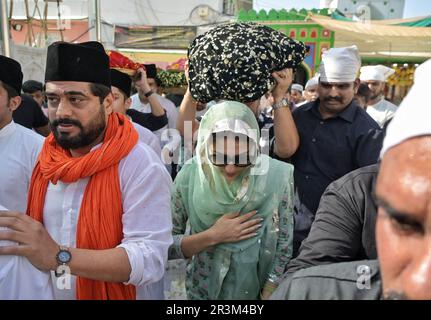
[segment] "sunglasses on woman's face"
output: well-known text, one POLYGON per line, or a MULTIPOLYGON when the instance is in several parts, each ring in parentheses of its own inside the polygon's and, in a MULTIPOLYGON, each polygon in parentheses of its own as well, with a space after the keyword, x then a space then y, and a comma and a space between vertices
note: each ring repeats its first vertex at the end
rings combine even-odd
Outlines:
POLYGON ((238 167, 247 167, 253 164, 251 160, 249 152, 247 152, 240 154, 232 156, 229 156, 223 153, 214 152, 209 156, 211 163, 215 166, 220 167, 224 167, 230 164, 231 164, 238 167))

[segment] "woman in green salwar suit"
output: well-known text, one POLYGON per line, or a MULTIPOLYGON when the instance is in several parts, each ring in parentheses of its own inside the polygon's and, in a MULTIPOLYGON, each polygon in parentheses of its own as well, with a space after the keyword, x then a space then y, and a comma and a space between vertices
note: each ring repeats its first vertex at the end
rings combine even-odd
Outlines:
POLYGON ((175 180, 172 195, 172 208, 174 243, 170 249, 169 255, 170 259, 182 258, 189 259, 186 278, 186 290, 189 299, 252 299, 267 298, 277 286, 280 281, 286 265, 290 260, 292 252, 293 222, 293 166, 259 153, 259 128, 255 117, 250 108, 239 102, 225 101, 212 106, 202 119, 199 130, 196 156, 188 161, 181 170, 175 180), (185 234, 187 222, 190 222, 190 234, 185 234))

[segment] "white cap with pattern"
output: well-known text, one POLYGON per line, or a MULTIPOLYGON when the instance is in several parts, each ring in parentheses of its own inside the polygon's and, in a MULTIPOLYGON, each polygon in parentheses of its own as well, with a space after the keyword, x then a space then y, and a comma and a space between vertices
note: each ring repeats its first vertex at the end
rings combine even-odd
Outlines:
POLYGON ((345 83, 354 82, 357 77, 358 72, 361 65, 361 60, 357 46, 354 45, 349 47, 333 48, 323 52, 322 57, 322 61, 319 67, 320 79, 321 82, 336 83, 345 83))

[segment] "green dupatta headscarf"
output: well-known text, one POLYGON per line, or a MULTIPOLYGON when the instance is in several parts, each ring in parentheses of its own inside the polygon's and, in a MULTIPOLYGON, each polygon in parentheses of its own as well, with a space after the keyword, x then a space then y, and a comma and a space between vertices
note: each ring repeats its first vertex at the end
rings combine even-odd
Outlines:
POLYGON ((237 212, 244 214, 254 210, 258 211, 257 216, 263 218, 262 227, 258 229, 258 235, 249 239, 234 243, 226 243, 217 245, 214 252, 208 291, 209 299, 257 299, 271 269, 276 250, 278 226, 278 207, 286 188, 292 180, 292 168, 283 163, 272 159, 265 155, 258 155, 255 165, 246 168, 233 182, 228 183, 220 170, 209 161, 208 144, 212 142, 212 133, 221 131, 248 135, 254 143, 257 150, 260 136, 257 120, 251 110, 240 102, 226 101, 211 107, 201 121, 199 131, 195 157, 185 164, 177 178, 189 182, 185 184, 176 181, 176 185, 180 190, 187 211, 192 231, 197 233, 207 230, 223 215, 228 213, 237 212))

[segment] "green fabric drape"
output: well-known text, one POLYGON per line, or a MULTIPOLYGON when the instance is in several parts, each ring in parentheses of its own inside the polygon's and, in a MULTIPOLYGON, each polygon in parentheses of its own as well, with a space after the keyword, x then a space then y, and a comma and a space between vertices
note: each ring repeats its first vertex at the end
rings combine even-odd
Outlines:
POLYGON ((255 117, 249 108, 239 102, 225 101, 214 106, 205 114, 200 125, 196 150, 196 156, 184 165, 178 176, 178 181, 190 181, 187 185, 176 182, 176 187, 180 189, 188 214, 191 227, 194 232, 201 232, 208 229, 223 215, 228 213, 237 212, 244 214, 254 210, 258 211, 257 217, 263 217, 262 226, 258 231, 258 235, 249 239, 234 243, 220 244, 216 246, 213 257, 208 292, 210 299, 257 299, 262 288, 268 277, 276 251, 278 232, 277 222, 279 204, 286 191, 286 185, 291 185, 293 172, 292 166, 282 162, 272 159, 265 155, 258 155, 256 162, 253 166, 247 168, 230 184, 221 173, 219 168, 211 164, 208 155, 208 143, 212 142, 212 133, 220 128, 224 131, 247 134, 255 144, 254 148, 258 149, 258 142, 260 137, 259 128, 255 117))

